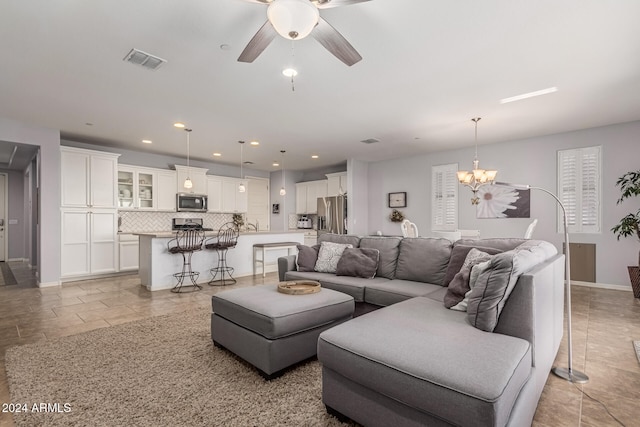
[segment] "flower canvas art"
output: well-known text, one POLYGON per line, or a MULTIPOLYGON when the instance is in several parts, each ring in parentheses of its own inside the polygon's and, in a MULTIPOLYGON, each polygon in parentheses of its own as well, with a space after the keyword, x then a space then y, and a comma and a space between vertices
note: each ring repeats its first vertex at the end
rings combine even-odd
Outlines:
POLYGON ((519 190, 508 187, 494 186, 484 186, 479 188, 478 192, 479 202, 477 206, 476 214, 477 218, 530 218, 530 190, 519 190))

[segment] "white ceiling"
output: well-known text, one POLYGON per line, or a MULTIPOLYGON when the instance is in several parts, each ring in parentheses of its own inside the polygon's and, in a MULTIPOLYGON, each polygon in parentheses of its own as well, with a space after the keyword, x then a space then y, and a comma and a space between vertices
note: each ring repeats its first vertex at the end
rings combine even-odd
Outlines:
POLYGON ((291 54, 292 42, 278 37, 252 65, 235 61, 240 53, 266 19, 266 5, 239 0, 194 0, 174 1, 142 0, 0 0, 0 116, 61 130, 63 138, 179 156, 185 156, 185 133, 171 127, 176 120, 191 126, 191 156, 211 161, 214 150, 224 154, 220 161, 238 164, 240 140, 259 139, 260 147, 246 147, 244 157, 258 169, 270 170, 281 149, 287 150, 286 167, 299 169, 338 164, 349 157, 372 161, 473 145, 473 117, 482 116, 478 131, 480 144, 519 139, 640 119, 640 0, 561 0, 377 0, 324 10, 320 14, 348 39, 364 59, 350 68, 331 55, 312 37, 295 42, 294 58, 291 54), (161 69, 150 71, 121 60, 133 47, 169 60, 161 69), (501 106, 499 99, 557 85, 559 92, 501 106), (299 71, 294 90, 280 71, 292 63, 299 71), (358 141, 371 137, 381 142, 367 146, 358 141), (153 139, 152 145, 141 144, 142 139, 153 139))

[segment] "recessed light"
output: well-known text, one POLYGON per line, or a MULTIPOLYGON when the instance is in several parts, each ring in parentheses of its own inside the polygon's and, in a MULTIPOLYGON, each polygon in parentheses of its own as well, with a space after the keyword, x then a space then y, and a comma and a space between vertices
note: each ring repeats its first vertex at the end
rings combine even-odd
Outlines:
POLYGON ((260 144, 260 142, 256 140, 254 140, 250 142, 250 145, 255 146, 259 146, 260 144))
POLYGON ((222 156, 222 154, 218 152, 214 152, 213 155, 214 157, 218 157, 222 156))
POLYGON ((273 162, 272 166, 277 167, 278 167, 281 165, 277 162, 273 162))
POLYGON ((179 122, 175 122, 173 126, 177 128, 180 128, 181 129, 186 127, 184 123, 179 122))
POLYGON ((283 75, 287 77, 293 77, 297 76, 298 73, 297 70, 296 70, 292 68, 287 68, 282 71, 283 75))
POLYGON ((93 123, 89 122, 86 122, 85 125, 88 126, 93 126, 93 123))
POLYGON ((507 98, 501 99, 500 102, 502 104, 521 100, 533 97, 539 96, 556 92, 558 90, 556 86, 548 88, 515 96, 507 98))
POLYGON ((227 44, 221 44, 220 47, 220 49, 226 51, 230 50, 230 46, 227 44))
POLYGON ((312 155, 311 158, 313 159, 317 159, 320 157, 317 155, 312 155))
POLYGON ((152 141, 147 139, 143 139, 142 142, 146 144, 151 144, 152 142, 152 141))

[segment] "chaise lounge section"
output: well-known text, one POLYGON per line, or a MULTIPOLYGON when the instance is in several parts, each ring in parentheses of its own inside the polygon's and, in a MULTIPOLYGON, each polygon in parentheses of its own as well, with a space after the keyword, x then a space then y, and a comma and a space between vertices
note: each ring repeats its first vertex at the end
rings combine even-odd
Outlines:
POLYGON ((319 242, 347 243, 356 248, 371 248, 380 251, 375 278, 351 277, 313 271, 298 271, 299 263, 294 256, 279 259, 281 280, 314 279, 324 286, 354 296, 359 313, 375 310, 322 332, 318 341, 318 358, 323 366, 323 401, 330 412, 342 415, 366 426, 471 425, 494 426, 529 426, 562 338, 564 259, 549 242, 519 239, 459 240, 453 244, 445 239, 365 237, 323 234, 319 242), (471 247, 493 253, 477 277, 476 286, 468 294, 467 311, 452 310, 445 307, 451 281, 458 273, 471 247))

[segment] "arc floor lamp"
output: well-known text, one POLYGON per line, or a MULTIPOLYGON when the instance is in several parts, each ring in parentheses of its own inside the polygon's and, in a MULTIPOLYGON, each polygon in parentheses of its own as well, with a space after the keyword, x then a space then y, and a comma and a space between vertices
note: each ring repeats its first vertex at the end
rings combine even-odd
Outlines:
POLYGON ((553 197, 557 203, 561 208, 563 215, 563 225, 565 245, 565 287, 566 299, 567 321, 568 353, 568 368, 554 367, 551 371, 557 376, 573 383, 586 383, 590 380, 587 375, 579 371, 574 370, 572 364, 572 337, 571 333, 572 329, 571 322, 571 297, 570 258, 569 240, 568 227, 568 220, 566 210, 564 205, 558 197, 553 193, 543 188, 534 186, 500 182, 494 182, 493 185, 508 187, 521 190, 533 189, 541 191, 553 197))

